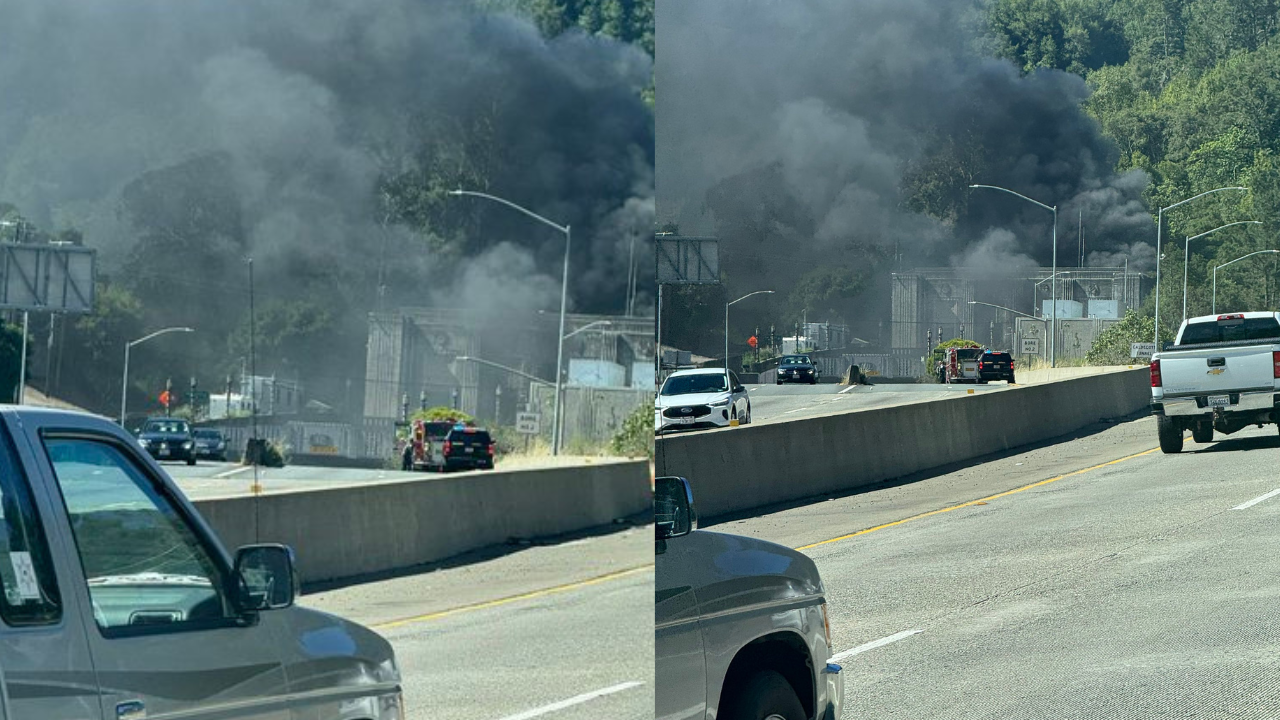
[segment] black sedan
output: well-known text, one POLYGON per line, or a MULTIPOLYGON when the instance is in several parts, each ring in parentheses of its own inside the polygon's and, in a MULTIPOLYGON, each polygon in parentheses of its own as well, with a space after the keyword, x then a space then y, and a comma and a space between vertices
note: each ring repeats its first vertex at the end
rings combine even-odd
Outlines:
POLYGON ((193 433, 195 444, 196 457, 203 459, 207 459, 224 462, 227 460, 227 442, 221 431, 210 428, 196 428, 193 433))
POLYGON ((141 429, 138 436, 139 444, 154 458, 161 461, 185 461, 187 465, 196 465, 195 441, 189 424, 184 420, 176 418, 149 418, 141 429))
POLYGON ((775 383, 780 385, 786 382, 804 382, 812 385, 817 382, 819 374, 818 369, 809 356, 803 355, 790 355, 781 357, 778 365, 775 383))

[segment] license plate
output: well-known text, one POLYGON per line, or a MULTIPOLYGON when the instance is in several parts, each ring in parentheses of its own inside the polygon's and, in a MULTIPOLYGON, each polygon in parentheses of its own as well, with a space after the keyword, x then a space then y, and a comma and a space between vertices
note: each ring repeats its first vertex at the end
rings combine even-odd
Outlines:
POLYGON ((693 424, 695 421, 695 419, 691 417, 682 417, 673 419, 673 422, 677 424, 693 424))
POLYGON ((1230 396, 1225 395, 1208 396, 1208 406, 1212 408, 1221 407, 1226 407, 1230 406, 1230 396))
POLYGON ((473 453, 474 449, 475 448, 469 447, 465 447, 464 452, 467 453, 473 453))
POLYGON ((159 455, 166 456, 170 454, 169 448, 168 447, 164 447, 162 446, 159 450, 159 455))

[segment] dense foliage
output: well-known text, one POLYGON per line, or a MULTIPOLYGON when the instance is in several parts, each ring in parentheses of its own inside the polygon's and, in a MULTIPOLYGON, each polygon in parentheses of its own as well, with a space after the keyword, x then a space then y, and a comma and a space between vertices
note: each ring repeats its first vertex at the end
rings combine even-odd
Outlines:
MULTIPOLYGON (((1161 325, 1176 328, 1182 316, 1183 239, 1236 220, 1259 219, 1265 226, 1240 226, 1193 241, 1190 249, 1188 315, 1210 312, 1213 268, 1255 250, 1278 247, 1275 222, 1280 206, 1280 44, 1271 42, 1280 30, 1280 1, 1266 0, 995 0, 989 7, 991 50, 1027 71, 1050 68, 1083 75, 1093 92, 1084 107, 1119 149, 1117 171, 1141 169, 1151 177, 1145 196, 1151 209, 1166 206, 1207 190, 1234 185, 1249 187, 1249 193, 1221 193, 1165 213, 1163 276, 1160 301, 1161 325)), ((1276 310, 1280 265, 1268 254, 1219 271, 1217 310, 1276 310)))
POLYGON ((654 457, 653 412, 651 404, 643 404, 629 414, 610 442, 610 450, 614 455, 626 457, 654 457))
MULTIPOLYGON (((1143 314, 1131 309, 1121 321, 1107 328, 1095 339, 1086 357, 1086 363, 1092 365, 1112 365, 1131 364, 1138 361, 1131 357, 1131 344, 1136 343, 1151 343, 1155 335, 1154 318, 1153 314, 1143 314)), ((1177 326, 1162 326, 1160 335, 1165 341, 1172 341, 1177 326)))

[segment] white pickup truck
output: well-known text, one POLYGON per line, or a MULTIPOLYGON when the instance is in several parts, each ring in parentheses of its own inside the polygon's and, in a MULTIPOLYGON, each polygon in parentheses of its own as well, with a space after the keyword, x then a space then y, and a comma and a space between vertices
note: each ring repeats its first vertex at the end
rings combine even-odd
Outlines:
POLYGON ((1152 410, 1157 419, 1160 447, 1164 453, 1176 453, 1182 450, 1184 431, 1190 429, 1196 443, 1212 442, 1215 430, 1228 435, 1249 426, 1276 423, 1280 420, 1280 313, 1248 312, 1197 317, 1184 321, 1173 346, 1154 355, 1151 364, 1152 410))

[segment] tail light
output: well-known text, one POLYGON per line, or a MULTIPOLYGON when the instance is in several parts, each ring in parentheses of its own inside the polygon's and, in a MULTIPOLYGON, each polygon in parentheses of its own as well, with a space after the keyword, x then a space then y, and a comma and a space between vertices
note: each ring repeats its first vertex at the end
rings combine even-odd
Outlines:
POLYGON ((1160 366, 1160 360, 1153 360, 1150 365, 1151 387, 1162 387, 1162 380, 1160 366))
POLYGON ((1280 351, 1273 351, 1273 378, 1280 378, 1280 351))
POLYGON ((1014 370, 1014 360, 1010 358, 1009 365, 1010 370, 1014 370))
POLYGON ((488 446, 488 454, 491 456, 495 455, 495 444, 491 443, 488 446))
POLYGON ((447 455, 451 452, 452 448, 452 444, 450 440, 446 440, 443 445, 443 454, 447 455))

